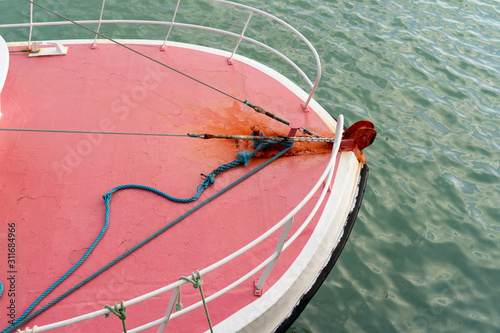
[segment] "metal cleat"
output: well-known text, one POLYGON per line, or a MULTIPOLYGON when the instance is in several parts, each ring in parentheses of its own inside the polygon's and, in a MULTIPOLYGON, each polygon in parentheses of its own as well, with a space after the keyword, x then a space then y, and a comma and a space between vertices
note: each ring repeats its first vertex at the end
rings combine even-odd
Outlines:
POLYGON ((68 47, 63 46, 60 42, 39 42, 37 43, 33 43, 31 47, 31 51, 28 56, 29 57, 49 56, 58 55, 66 55, 68 50, 68 47), (38 47, 40 46, 44 46, 47 45, 51 47, 38 47))

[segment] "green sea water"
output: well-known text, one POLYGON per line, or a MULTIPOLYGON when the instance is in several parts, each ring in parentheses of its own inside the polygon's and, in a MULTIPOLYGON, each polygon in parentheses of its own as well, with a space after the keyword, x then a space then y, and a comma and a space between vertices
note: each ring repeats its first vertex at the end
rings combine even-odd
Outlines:
MULTIPOLYGON (((268 0, 246 0, 240 2, 269 12, 290 23, 306 36, 316 48, 322 60, 323 74, 315 99, 334 115, 343 114, 348 125, 363 119, 372 120, 379 134, 375 143, 365 150, 370 172, 362 208, 345 249, 324 284, 292 327, 291 332, 500 332, 500 215, 498 209, 500 197, 500 2, 489 0, 451 0, 447 1, 405 0, 360 0, 342 1, 308 0, 272 1, 268 0)), ((196 5, 196 0, 184 0, 177 21, 182 22, 201 16, 201 21, 212 26, 239 31, 247 17, 241 11, 229 12, 222 6, 211 4, 196 5)), ((137 18, 169 21, 176 2, 159 0, 126 1, 107 0, 108 18, 137 18)), ((286 54, 314 72, 314 64, 306 49, 268 21, 254 18, 247 34, 277 48, 294 48, 286 54)), ((100 1, 73 2, 57 0, 43 1, 42 4, 74 19, 99 18, 100 1)), ((0 24, 29 20, 29 4, 20 0, 0 1, 0 24)), ((166 27, 103 27, 103 33, 123 38, 133 33, 142 38, 163 39, 166 27)), ((208 45, 234 45, 234 40, 200 32, 188 33, 181 29, 173 29, 172 40, 196 39, 208 45)), ((58 27, 35 29, 34 38, 69 38, 76 34, 76 28, 58 27)), ((301 80, 290 68, 267 54, 262 59, 285 74, 301 80)), ((27 39, 25 32, 0 31, 10 41, 27 39)), ((240 52, 259 58, 254 48, 242 44, 240 52)), ((52 19, 51 15, 37 10, 36 20, 52 19)))

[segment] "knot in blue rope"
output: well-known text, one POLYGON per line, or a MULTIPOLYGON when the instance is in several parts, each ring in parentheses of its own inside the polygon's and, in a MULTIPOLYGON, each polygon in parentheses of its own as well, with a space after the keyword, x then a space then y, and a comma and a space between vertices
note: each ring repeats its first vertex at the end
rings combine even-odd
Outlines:
MULTIPOLYGON (((253 142, 253 147, 257 150, 258 150, 261 148, 258 146, 265 142, 266 142, 271 140, 252 140, 253 142)), ((264 136, 264 132, 260 131, 259 137, 260 136, 264 136)))
POLYGON ((105 202, 109 202, 111 199, 111 193, 107 193, 102 196, 105 202))
POLYGON ((238 152, 237 155, 238 159, 242 161, 246 167, 249 163, 251 158, 252 158, 254 154, 247 151, 242 151, 244 152, 238 152))
POLYGON ((205 177, 205 179, 202 183, 198 185, 197 190, 196 198, 208 187, 213 185, 215 181, 215 176, 212 171, 212 173, 208 174, 209 175, 201 174, 201 175, 205 177))
POLYGON ((214 184, 215 180, 215 176, 211 173, 207 175, 203 174, 200 174, 206 178, 204 182, 208 184, 207 186, 212 186, 214 184))

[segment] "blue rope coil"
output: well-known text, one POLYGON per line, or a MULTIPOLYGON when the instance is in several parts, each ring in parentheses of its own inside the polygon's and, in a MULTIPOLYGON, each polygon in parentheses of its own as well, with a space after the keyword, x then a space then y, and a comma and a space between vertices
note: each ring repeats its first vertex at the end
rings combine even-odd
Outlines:
POLYGON ((2 296, 4 289, 4 287, 1 281, 0 282, 0 298, 2 296))
POLYGON ((105 223, 99 234, 92 244, 79 261, 35 300, 22 315, 15 320, 13 324, 4 329, 0 333, 6 333, 11 332, 31 320, 63 299, 98 276, 105 271, 176 224, 192 213, 205 205, 266 166, 281 156, 293 146, 293 142, 267 142, 259 144, 253 153, 246 152, 238 153, 237 159, 229 163, 221 165, 207 175, 205 175, 205 180, 197 188, 197 193, 190 198, 184 199, 173 197, 159 190, 148 186, 133 184, 119 186, 115 187, 107 193, 103 195, 106 210, 105 215, 105 223), (104 234, 109 224, 110 212, 110 203, 112 194, 120 190, 132 188, 147 190, 155 193, 175 202, 190 202, 196 200, 207 187, 213 184, 216 176, 224 171, 239 165, 248 165, 250 158, 254 157, 256 152, 276 143, 280 143, 286 147, 276 155, 243 176, 234 182, 180 216, 147 238, 119 256, 53 300, 30 315, 29 314, 38 303, 44 298, 57 286, 61 283, 85 261, 104 234))

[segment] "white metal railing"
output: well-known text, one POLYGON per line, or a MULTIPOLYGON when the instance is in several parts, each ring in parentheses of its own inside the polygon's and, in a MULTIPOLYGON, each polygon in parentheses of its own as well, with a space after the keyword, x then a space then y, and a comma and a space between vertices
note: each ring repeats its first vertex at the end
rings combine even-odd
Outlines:
MULTIPOLYGON (((329 162, 327 166, 315 185, 296 207, 291 211, 280 221, 257 238, 240 249, 217 262, 201 270, 200 274, 205 275, 226 264, 254 247, 266 239, 279 229, 283 227, 282 233, 278 241, 274 252, 257 266, 240 278, 229 285, 206 298, 207 303, 223 295, 236 287, 254 275, 262 269, 265 268, 264 272, 258 282, 262 286, 270 272, 281 252, 290 246, 308 225, 315 216, 323 202, 329 189, 335 173, 335 163, 340 145, 343 129, 343 115, 339 115, 337 122, 334 144, 329 162), (317 192, 322 185, 324 187, 312 210, 302 224, 289 239, 285 243, 292 220, 295 216, 311 199, 317 192)), ((125 302, 123 306, 128 307, 140 303, 154 297, 173 290, 167 309, 165 316, 151 322, 127 331, 130 333, 140 332, 154 327, 159 326, 158 332, 163 332, 169 320, 175 318, 202 306, 202 300, 172 314, 173 308, 177 298, 181 286, 188 283, 182 279, 171 284, 125 302)), ((36 332, 44 332, 102 316, 111 312, 107 309, 100 309, 100 310, 51 324, 37 327, 36 332)), ((33 330, 29 330, 25 333, 31 333, 33 330)))
MULTIPOLYGON (((172 29, 174 26, 187 28, 198 29, 235 37, 237 39, 237 43, 229 60, 229 63, 235 54, 242 40, 253 44, 263 48, 279 57, 294 68, 305 81, 311 90, 303 106, 304 110, 306 110, 319 83, 321 76, 321 64, 319 56, 312 44, 296 29, 289 24, 275 16, 264 11, 248 6, 224 0, 200 0, 211 2, 219 3, 243 9, 250 13, 242 30, 239 34, 228 31, 201 25, 175 22, 176 15, 180 6, 180 0, 178 0, 171 22, 165 21, 137 20, 102 20, 106 0, 103 0, 99 20, 88 20, 74 21, 79 24, 98 24, 97 33, 92 46, 95 47, 100 28, 102 24, 136 24, 159 25, 169 26, 169 29, 161 49, 163 49, 172 29), (283 54, 268 45, 246 36, 244 34, 254 13, 264 16, 280 24, 300 38, 311 51, 316 63, 316 76, 313 82, 298 65, 283 54)), ((30 23, 8 24, 1 24, 0 28, 29 27, 29 35, 28 42, 31 43, 32 31, 34 27, 61 25, 70 25, 74 23, 67 21, 33 22, 33 2, 28 1, 30 4, 30 23)))
MULTIPOLYGON (((103 1, 99 20, 90 20, 78 21, 79 24, 98 24, 98 32, 102 24, 115 24, 119 23, 163 25, 170 26, 162 48, 165 46, 170 33, 174 26, 199 29, 210 31, 231 36, 238 39, 229 61, 233 58, 242 40, 255 44, 277 55, 289 64, 304 78, 312 90, 304 106, 307 107, 319 82, 321 74, 321 67, 318 54, 310 42, 295 29, 285 22, 272 15, 251 7, 223 0, 204 0, 225 4, 244 9, 249 11, 249 15, 240 34, 205 26, 174 22, 180 4, 180 0, 178 2, 171 22, 161 21, 133 20, 102 20, 106 0, 103 1), (254 13, 263 15, 281 24, 298 36, 311 50, 316 61, 317 73, 314 84, 295 63, 281 53, 267 45, 244 35, 254 13)), ((249 272, 229 285, 206 298, 208 303, 236 287, 264 268, 264 271, 256 284, 257 291, 261 289, 272 270, 279 256, 303 231, 314 217, 319 209, 325 198, 334 174, 336 156, 340 145, 343 127, 343 116, 339 115, 337 123, 334 145, 329 163, 318 181, 313 188, 295 208, 280 221, 260 236, 230 255, 199 271, 203 275, 207 274, 231 261, 254 247, 282 228, 281 234, 272 254, 249 272), (309 202, 324 183, 324 187, 310 214, 292 236, 288 237, 295 215, 309 202)), ((177 281, 173 283, 141 296, 124 302, 124 306, 129 307, 164 293, 172 291, 172 295, 166 311, 165 316, 142 326, 129 330, 129 332, 139 332, 160 325, 158 332, 162 332, 169 320, 178 317, 203 305, 200 301, 172 314, 174 304, 181 286, 187 281, 177 281)), ((104 315, 110 313, 106 308, 97 311, 52 324, 38 327, 36 332, 43 332, 69 325, 104 315)), ((0 25, 0 28, 29 27, 30 29, 28 40, 30 44, 33 27, 72 24, 72 22, 63 21, 45 22, 33 22, 33 4, 30 2, 30 23, 0 25)), ((93 45, 97 42, 98 33, 96 34, 93 45)))

